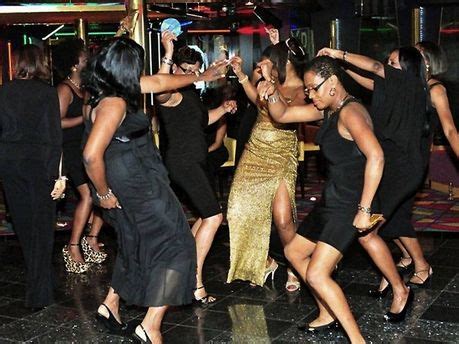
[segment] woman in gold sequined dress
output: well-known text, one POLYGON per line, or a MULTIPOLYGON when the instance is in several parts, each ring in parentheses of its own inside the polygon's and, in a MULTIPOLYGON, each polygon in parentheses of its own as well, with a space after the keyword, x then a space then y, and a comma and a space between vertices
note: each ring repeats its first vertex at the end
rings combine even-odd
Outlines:
MULTIPOLYGON (((234 57, 231 62, 232 67, 249 99, 258 106, 258 117, 248 142, 239 162, 230 192, 227 215, 230 234, 230 268, 227 280, 228 283, 238 279, 248 281, 261 287, 269 276, 273 277, 278 264, 268 257, 268 253, 271 225, 273 218, 283 245, 290 241, 295 234, 296 209, 295 204, 295 189, 297 170, 297 142, 296 131, 287 125, 276 123, 270 116, 267 109, 267 103, 258 98, 256 88, 249 82, 248 77, 241 70, 242 61, 240 57, 234 57)), ((272 49, 270 59, 276 64, 275 72, 284 103, 298 105, 304 103, 303 82, 299 75, 302 75, 302 66, 305 55, 303 50, 293 38, 276 44, 272 49)))

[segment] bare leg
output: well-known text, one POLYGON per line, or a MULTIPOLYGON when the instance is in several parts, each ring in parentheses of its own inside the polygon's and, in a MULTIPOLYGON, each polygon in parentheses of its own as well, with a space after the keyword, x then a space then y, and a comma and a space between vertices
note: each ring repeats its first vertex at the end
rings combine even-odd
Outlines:
POLYGON ((284 247, 292 240, 296 233, 296 229, 292 215, 291 202, 287 187, 284 181, 282 181, 279 186, 274 198, 272 207, 273 211, 273 218, 279 234, 279 236, 284 247))
MULTIPOLYGON (((89 217, 92 207, 92 199, 90 193, 89 185, 85 183, 77 187, 78 193, 79 191, 80 199, 75 209, 72 230, 70 239, 69 244, 74 244, 79 244, 85 226, 89 217)), ((80 247, 78 246, 71 246, 69 245, 68 248, 71 256, 73 260, 79 262, 84 263, 84 260, 81 254, 80 247)))
MULTIPOLYGON (((284 247, 296 236, 296 227, 292 216, 293 212, 291 208, 291 200, 285 183, 283 180, 280 184, 273 201, 273 214, 274 222, 278 231, 281 241, 284 247)), ((294 291, 298 289, 298 284, 297 286, 298 279, 289 267, 287 270, 287 280, 286 289, 289 291, 294 291)))
POLYGON ((406 286, 397 270, 391 254, 388 247, 382 238, 377 233, 377 231, 373 231, 366 235, 359 237, 359 241, 383 275, 388 280, 392 287, 393 293, 393 300, 390 309, 391 313, 399 313, 404 307, 408 298, 409 290, 406 286))
MULTIPOLYGON (((195 235, 197 254, 197 280, 196 289, 195 293, 195 297, 199 299, 207 295, 205 288, 199 288, 203 286, 202 271, 205 259, 208 253, 213 241, 215 235, 223 219, 223 215, 221 213, 211 217, 203 219, 197 219, 201 223, 197 229, 196 227, 195 235)), ((212 303, 214 300, 209 299, 212 303)))
MULTIPOLYGON (((315 243, 297 234, 284 249, 285 254, 287 258, 302 279, 306 282, 306 277, 311 255, 316 247, 315 243)), ((329 308, 322 301, 313 289, 312 292, 317 303, 319 310, 319 316, 308 325, 318 326, 330 323, 335 317, 329 308)))
POLYGON ((306 278, 309 284, 321 298, 325 304, 327 304, 336 316, 352 343, 366 343, 353 316, 344 294, 339 286, 331 277, 336 265, 342 259, 342 254, 332 246, 322 242, 318 242, 316 247, 312 255, 306 275, 306 278))
POLYGON ((429 277, 430 273, 430 268, 431 268, 429 264, 426 260, 423 253, 422 249, 417 238, 405 237, 399 237, 400 240, 407 250, 412 258, 414 262, 414 269, 419 277, 413 276, 409 281, 415 283, 420 283, 429 277))
MULTIPOLYGON (((405 266, 411 263, 411 257, 409 253, 403 244, 400 240, 401 239, 394 239, 393 241, 397 246, 400 250, 402 254, 402 257, 400 262, 403 262, 405 266)), ((399 266, 404 267, 401 265, 397 264, 397 266, 399 266)))
POLYGON ((94 251, 101 251, 98 241, 98 236, 103 225, 103 220, 98 212, 98 211, 93 209, 91 217, 92 218, 90 227, 90 232, 88 237, 87 238, 88 243, 94 251))
MULTIPOLYGON (((147 334, 152 343, 157 344, 163 343, 162 338, 161 331, 161 327, 162 321, 167 310, 169 306, 162 306, 160 307, 149 307, 147 312, 141 324, 144 330, 147 334)), ((142 338, 145 340, 143 330, 140 334, 138 328, 136 328, 136 334, 142 338)))
MULTIPOLYGON (((121 319, 119 313, 119 302, 120 298, 118 294, 116 293, 112 287, 110 287, 107 295, 103 302, 110 310, 111 311, 118 322, 121 323, 121 319)), ((98 312, 102 313, 107 319, 109 316, 108 311, 103 307, 99 307, 98 312)))

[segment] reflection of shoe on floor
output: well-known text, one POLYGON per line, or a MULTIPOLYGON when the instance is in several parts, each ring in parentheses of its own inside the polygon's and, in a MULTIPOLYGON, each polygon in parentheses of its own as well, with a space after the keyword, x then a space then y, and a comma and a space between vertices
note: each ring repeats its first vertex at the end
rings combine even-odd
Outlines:
POLYGON ((60 229, 61 228, 63 228, 67 226, 68 224, 68 222, 62 221, 57 221, 56 223, 56 227, 60 229))

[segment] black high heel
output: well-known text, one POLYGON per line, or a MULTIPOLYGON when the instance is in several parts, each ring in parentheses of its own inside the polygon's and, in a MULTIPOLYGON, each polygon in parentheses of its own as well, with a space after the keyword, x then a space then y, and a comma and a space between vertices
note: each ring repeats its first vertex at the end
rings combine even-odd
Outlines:
POLYGON ((390 284, 389 284, 382 290, 381 290, 378 288, 368 290, 368 294, 370 297, 382 299, 383 298, 388 294, 390 288, 390 284))
POLYGON ((133 334, 134 337, 142 343, 148 343, 146 344, 152 343, 146 331, 142 325, 143 324, 139 324, 136 328, 133 334), (145 339, 142 337, 145 336, 145 339))
POLYGON ((108 306, 102 303, 97 311, 96 319, 99 321, 112 333, 118 334, 126 331, 128 327, 128 325, 122 322, 120 324, 111 311, 108 306), (108 318, 103 315, 99 309, 103 306, 107 310, 109 314, 108 318))
POLYGON ((339 323, 337 320, 333 320, 333 321, 327 324, 322 325, 318 326, 312 326, 309 324, 308 324, 297 326, 298 330, 306 332, 321 332, 330 329, 337 328, 339 327, 339 323))
POLYGON ((404 307, 403 308, 401 312, 397 313, 387 312, 384 316, 385 320, 389 322, 395 323, 400 322, 404 320, 406 316, 407 310, 410 306, 412 303, 414 299, 414 293, 411 288, 410 288, 408 297, 404 307))

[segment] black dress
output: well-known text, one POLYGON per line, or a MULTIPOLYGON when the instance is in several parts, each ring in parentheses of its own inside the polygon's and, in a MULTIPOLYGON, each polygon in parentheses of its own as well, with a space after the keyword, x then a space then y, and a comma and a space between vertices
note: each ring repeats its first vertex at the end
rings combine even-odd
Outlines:
MULTIPOLYGON (((337 126, 340 112, 326 117, 316 137, 316 142, 320 146, 327 163, 328 171, 328 179, 319 202, 299 226, 297 233, 313 241, 319 241, 329 244, 342 253, 346 250, 356 236, 357 232, 353 224, 357 209, 357 205, 360 201, 363 188, 366 159, 357 146, 355 142, 341 137, 337 126)), ((356 100, 350 97, 343 106, 356 100)))
MULTIPOLYGON (((115 228, 118 236, 118 253, 113 273, 111 286, 127 303, 148 307, 168 305, 180 305, 190 303, 192 299, 192 291, 195 286, 196 264, 196 255, 195 242, 180 203, 169 186, 169 181, 159 153, 153 142, 148 119, 142 112, 128 114, 116 132, 105 153, 105 165, 108 184, 118 199, 123 209, 104 210, 104 219, 115 228)), ((86 119, 86 132, 91 130, 92 122, 86 119)))
POLYGON ((221 209, 211 183, 207 166, 207 157, 208 151, 205 133, 205 129, 208 124, 208 112, 194 89, 180 90, 183 97, 182 101, 175 107, 160 106, 161 143, 159 147, 166 147, 164 151, 165 164, 168 170, 172 182, 178 186, 186 193, 193 207, 195 207, 200 217, 204 219, 221 213, 221 209))
POLYGON ((59 102, 56 89, 39 80, 22 80, 16 79, 0 87, 0 174, 14 228, 22 248, 25 260, 27 285, 25 302, 28 307, 43 307, 52 304, 54 283, 52 264, 52 255, 54 243, 55 215, 55 204, 50 195, 57 174, 62 142, 62 132, 60 122, 59 102))
MULTIPOLYGON (((75 187, 77 187, 88 182, 88 178, 84 169, 82 158, 82 150, 81 146, 84 129, 84 125, 82 122, 81 124, 70 128, 63 129, 63 165, 66 173, 75 187)), ((73 118, 82 116, 82 110, 84 102, 83 98, 79 97, 69 85, 62 83, 71 89, 73 100, 69 106, 67 111, 66 118, 73 118)))
POLYGON ((414 77, 408 73, 385 65, 385 78, 376 77, 375 80, 371 112, 376 134, 384 151, 385 161, 384 173, 379 186, 376 199, 380 210, 374 209, 382 213, 388 221, 384 225, 378 233, 387 239, 401 237, 417 237, 411 222, 412 207, 416 193, 425 177, 429 153, 430 139, 428 126, 427 95, 425 87, 419 78, 414 77))

